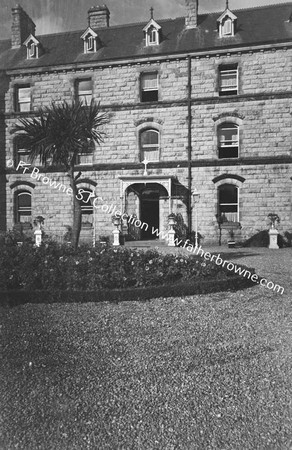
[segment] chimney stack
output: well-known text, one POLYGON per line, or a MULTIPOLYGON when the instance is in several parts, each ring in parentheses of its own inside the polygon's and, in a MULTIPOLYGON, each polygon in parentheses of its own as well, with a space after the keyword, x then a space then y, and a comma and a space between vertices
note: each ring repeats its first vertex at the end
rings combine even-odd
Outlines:
POLYGON ((110 14, 109 10, 106 5, 101 5, 103 6, 94 6, 89 9, 88 14, 88 25, 92 28, 102 28, 109 27, 109 22, 110 14))
POLYGON ((11 40, 12 48, 19 48, 27 38, 31 34, 35 34, 36 27, 33 21, 23 9, 20 5, 16 5, 12 10, 12 15, 11 40))
POLYGON ((197 22, 198 16, 198 0, 184 0, 186 1, 187 15, 185 19, 185 24, 186 28, 190 29, 191 28, 196 28, 198 24, 197 22))

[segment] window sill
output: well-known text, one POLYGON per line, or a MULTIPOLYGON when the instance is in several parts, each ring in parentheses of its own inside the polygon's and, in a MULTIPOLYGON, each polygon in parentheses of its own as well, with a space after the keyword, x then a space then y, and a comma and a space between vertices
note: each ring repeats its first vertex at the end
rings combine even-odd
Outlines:
POLYGON ((220 157, 219 155, 218 159, 221 160, 230 160, 239 159, 239 156, 229 157, 220 157))
POLYGON ((239 95, 238 91, 229 91, 223 92, 225 91, 219 91, 219 97, 228 97, 233 96, 235 97, 239 95))

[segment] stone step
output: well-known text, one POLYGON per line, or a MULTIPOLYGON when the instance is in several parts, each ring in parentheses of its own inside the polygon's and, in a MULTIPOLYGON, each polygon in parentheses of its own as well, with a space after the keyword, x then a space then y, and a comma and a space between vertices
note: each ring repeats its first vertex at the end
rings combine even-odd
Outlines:
POLYGON ((147 248, 162 247, 167 247, 167 246, 164 240, 155 239, 153 240, 126 241, 124 245, 127 247, 147 248))

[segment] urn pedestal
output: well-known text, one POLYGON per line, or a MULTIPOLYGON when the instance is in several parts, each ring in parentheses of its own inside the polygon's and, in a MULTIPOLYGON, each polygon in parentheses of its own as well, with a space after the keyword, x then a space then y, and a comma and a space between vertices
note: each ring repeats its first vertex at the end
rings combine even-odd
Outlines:
POLYGON ((271 228, 269 231, 269 248, 272 249, 279 249, 279 247, 277 243, 279 231, 275 228, 271 228))

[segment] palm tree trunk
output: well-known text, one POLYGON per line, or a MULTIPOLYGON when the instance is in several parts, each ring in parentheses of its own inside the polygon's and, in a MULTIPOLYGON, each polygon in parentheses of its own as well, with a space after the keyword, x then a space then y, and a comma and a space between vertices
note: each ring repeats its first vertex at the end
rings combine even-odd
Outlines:
POLYGON ((78 188, 77 190, 76 182, 74 176, 74 169, 72 167, 68 172, 68 173, 70 181, 70 186, 73 192, 73 217, 72 236, 71 241, 72 239, 72 244, 75 250, 78 248, 79 238, 80 237, 81 225, 82 216, 81 211, 81 206, 79 201, 77 197, 78 193, 78 188))

